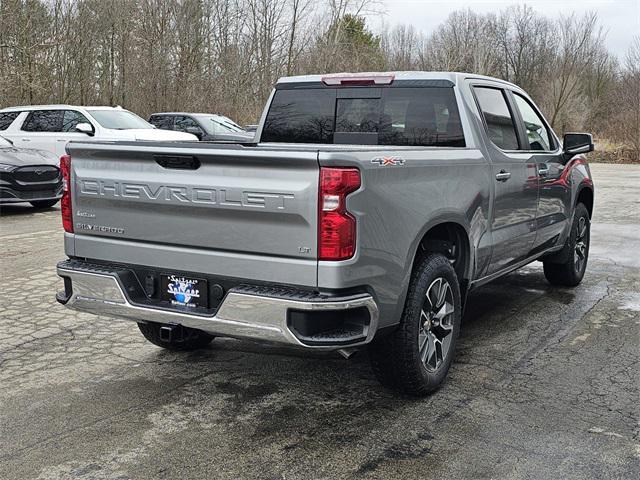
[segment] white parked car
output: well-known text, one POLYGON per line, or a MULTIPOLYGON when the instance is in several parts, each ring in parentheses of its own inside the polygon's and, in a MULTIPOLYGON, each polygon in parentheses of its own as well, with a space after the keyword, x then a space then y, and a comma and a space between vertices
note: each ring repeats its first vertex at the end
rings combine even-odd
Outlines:
POLYGON ((42 105, 5 108, 0 110, 0 134, 13 141, 16 146, 50 151, 58 156, 64 155, 67 142, 75 140, 87 140, 88 136, 98 140, 135 140, 158 141, 198 141, 197 136, 188 133, 162 130, 158 129, 137 115, 120 107, 56 105, 42 105))

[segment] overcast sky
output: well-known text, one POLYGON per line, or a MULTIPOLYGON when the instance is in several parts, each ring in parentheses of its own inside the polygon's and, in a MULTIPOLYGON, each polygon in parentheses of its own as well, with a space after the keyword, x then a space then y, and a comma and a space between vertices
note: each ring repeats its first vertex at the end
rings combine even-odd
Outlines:
POLYGON ((557 17, 574 11, 581 13, 596 11, 601 23, 607 32, 607 38, 606 43, 610 51, 622 58, 625 54, 634 35, 640 35, 640 0, 530 0, 526 1, 508 0, 445 0, 382 0, 383 7, 386 11, 386 15, 370 18, 371 23, 379 25, 381 20, 390 25, 401 23, 410 24, 428 34, 444 20, 454 10, 470 8, 479 13, 496 12, 503 8, 517 4, 527 4, 535 10, 549 17, 557 17))

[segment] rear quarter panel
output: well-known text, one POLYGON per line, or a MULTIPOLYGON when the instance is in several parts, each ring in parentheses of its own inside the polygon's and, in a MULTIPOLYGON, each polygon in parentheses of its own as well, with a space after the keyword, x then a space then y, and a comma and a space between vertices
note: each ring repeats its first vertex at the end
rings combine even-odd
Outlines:
POLYGON ((349 196, 347 203, 349 211, 357 218, 358 232, 358 246, 354 258, 343 262, 318 262, 318 287, 323 288, 342 288, 366 285, 378 301, 381 313, 380 326, 384 327, 398 323, 402 311, 417 248, 425 233, 435 225, 445 222, 455 222, 463 226, 467 233, 471 248, 471 258, 468 275, 472 277, 485 268, 490 256, 490 236, 488 229, 490 174, 489 164, 479 149, 470 148, 446 149, 438 148, 404 149, 382 151, 320 151, 319 156, 320 166, 356 166, 362 171, 362 187, 349 196), (382 166, 376 161, 381 155, 403 159, 403 164, 382 166))

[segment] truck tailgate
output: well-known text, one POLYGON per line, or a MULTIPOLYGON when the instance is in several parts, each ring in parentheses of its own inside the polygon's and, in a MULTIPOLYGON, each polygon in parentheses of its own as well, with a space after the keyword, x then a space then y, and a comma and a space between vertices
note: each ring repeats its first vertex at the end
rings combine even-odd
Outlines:
MULTIPOLYGON (((72 159, 72 198, 76 243, 82 238, 95 237, 133 242, 238 254, 265 255, 292 259, 315 260, 317 252, 317 206, 318 172, 317 152, 312 150, 295 152, 234 145, 173 145, 118 143, 108 144, 84 143, 67 146, 72 159)), ((226 271, 217 273, 233 276, 233 272, 226 271)))

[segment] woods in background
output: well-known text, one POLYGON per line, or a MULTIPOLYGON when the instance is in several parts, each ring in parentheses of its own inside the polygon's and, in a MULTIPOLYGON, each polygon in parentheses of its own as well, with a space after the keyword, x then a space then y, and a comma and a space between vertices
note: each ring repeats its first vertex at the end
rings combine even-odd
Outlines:
POLYGON ((146 117, 152 112, 176 110, 224 113, 242 123, 256 123, 275 80, 284 75, 349 71, 405 70, 440 70, 465 71, 502 78, 516 83, 532 95, 558 133, 584 130, 594 132, 604 145, 610 142, 626 160, 640 161, 640 37, 635 38, 625 58, 618 59, 604 48, 604 32, 595 14, 550 19, 524 6, 512 7, 495 14, 480 15, 469 10, 455 12, 433 32, 425 34, 403 24, 373 32, 365 20, 376 2, 363 0, 0 0, 0 107, 27 104, 63 103, 93 105, 121 105, 146 117))

